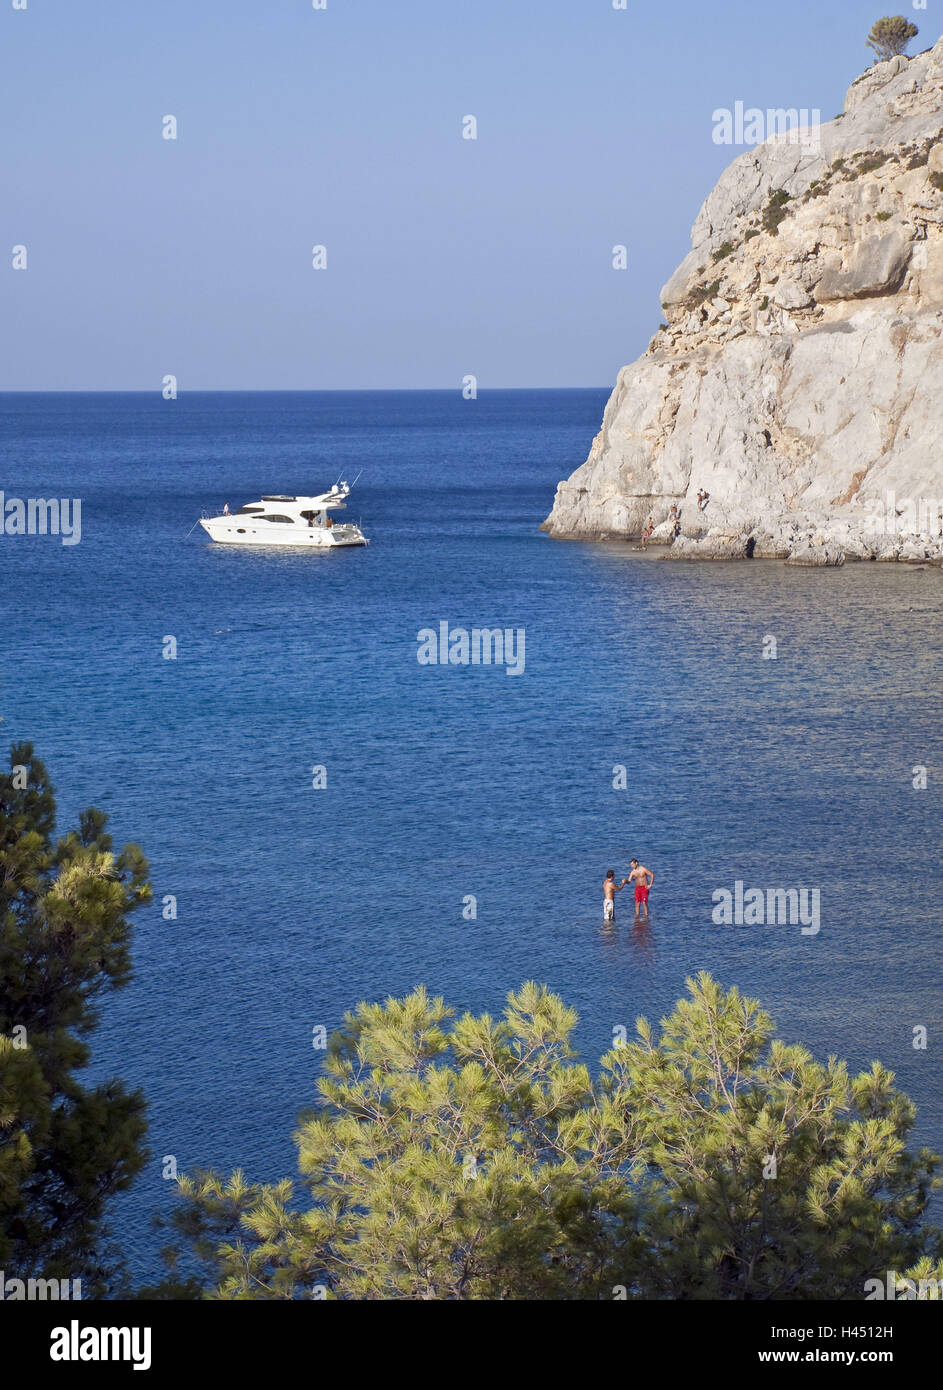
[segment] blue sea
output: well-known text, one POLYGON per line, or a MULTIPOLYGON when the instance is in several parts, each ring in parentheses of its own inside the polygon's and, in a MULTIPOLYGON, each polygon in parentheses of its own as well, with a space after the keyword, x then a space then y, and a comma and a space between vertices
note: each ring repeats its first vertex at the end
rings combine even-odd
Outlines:
POLYGON ((584 460, 607 399, 604 389, 571 391, 344 393, 38 394, 0 396, 1 486, 8 497, 82 498, 82 542, 64 547, 56 536, 0 536, 0 735, 33 739, 58 791, 62 831, 88 803, 108 811, 116 840, 140 842, 151 862, 155 901, 135 916, 134 983, 106 1002, 94 1041, 94 1078, 117 1074, 149 1096, 151 1162, 131 1193, 112 1204, 111 1225, 137 1283, 161 1275, 151 1218, 174 1202, 161 1165, 242 1167, 253 1180, 295 1175, 294 1118, 314 1098, 319 1062, 312 1029, 338 1027, 346 1009, 424 984, 460 1009, 500 1011, 506 992, 530 978, 548 984, 580 1012, 576 1043, 591 1065, 640 1014, 661 1019, 700 969, 763 1000, 783 1037, 861 1068, 880 1058, 919 1105, 918 1140, 943 1148, 940 842, 943 735, 939 714, 943 597, 938 569, 872 564, 810 571, 768 562, 674 564, 625 544, 556 543, 540 532, 558 481, 584 460), (295 553, 214 546, 194 521, 270 492, 316 492, 362 471, 348 510, 372 541, 366 549, 295 553), (822 927, 715 925, 713 893, 736 884, 819 889, 822 927), (437 626, 524 629, 526 668, 420 665, 417 633, 437 626), (649 928, 633 929, 628 891, 617 898, 616 927, 602 926, 602 877, 610 866, 621 879, 635 855, 655 872, 649 928), (161 916, 166 894, 176 897, 177 920, 161 916), (923 1025, 929 1047, 914 1050, 914 1029, 923 1025), (927 767, 927 788, 913 787, 916 767, 927 767))

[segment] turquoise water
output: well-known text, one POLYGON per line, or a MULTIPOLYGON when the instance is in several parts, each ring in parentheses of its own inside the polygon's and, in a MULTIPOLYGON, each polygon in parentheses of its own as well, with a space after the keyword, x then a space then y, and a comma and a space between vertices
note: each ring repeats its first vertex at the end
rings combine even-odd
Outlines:
POLYGON ((58 788, 62 828, 89 802, 108 810, 117 840, 137 839, 151 860, 156 901, 136 917, 134 984, 108 1003, 95 1042, 96 1076, 113 1072, 144 1088, 151 1102, 151 1166, 113 1210, 113 1229, 139 1280, 158 1272, 149 1218, 172 1201, 159 1164, 242 1166, 255 1179, 294 1173, 294 1115, 312 1099, 318 1060, 311 1029, 337 1026, 347 1007, 424 983, 459 1007, 499 1009, 506 991, 533 977, 560 991, 582 1016, 576 1041, 590 1063, 641 1013, 660 1018, 700 968, 763 999, 785 1036, 861 1067, 880 1057, 920 1105, 919 1138, 943 1147, 939 835, 943 755, 938 696, 943 627, 939 570, 871 565, 812 572, 764 562, 673 564, 624 546, 553 543, 538 530, 558 481, 583 459, 602 415, 606 391, 483 393, 475 403, 452 393, 229 394, 0 396, 6 497, 82 497, 82 543, 65 548, 56 537, 0 536, 3 739, 33 738, 58 788), (187 533, 198 515, 269 492, 318 491, 363 469, 349 508, 373 544, 330 554, 238 551, 187 533), (713 891, 747 885, 820 889, 822 930, 714 925, 713 891), (525 629, 526 668, 419 665, 416 633, 439 625, 525 629), (633 854, 656 872, 649 930, 632 930, 627 892, 618 899, 616 930, 602 928, 601 881, 608 866, 624 875, 633 854), (928 1051, 912 1049, 913 1027, 929 1028, 928 1051), (165 894, 177 897, 177 921, 161 918, 165 894), (928 767, 928 788, 913 789, 914 766, 928 767), (777 660, 762 659, 765 636, 777 637, 777 660), (313 766, 327 768, 327 787, 312 788, 313 766), (165 637, 177 638, 177 660, 162 658, 165 637), (627 768, 627 788, 612 787, 615 767, 627 768))

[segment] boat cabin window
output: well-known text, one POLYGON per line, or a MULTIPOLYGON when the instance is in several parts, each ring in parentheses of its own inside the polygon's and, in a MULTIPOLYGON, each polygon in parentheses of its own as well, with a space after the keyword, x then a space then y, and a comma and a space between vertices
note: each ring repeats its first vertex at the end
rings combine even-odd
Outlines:
POLYGON ((293 519, 289 516, 276 514, 270 514, 259 517, 259 520, 263 520, 271 522, 284 523, 292 524, 293 519))
POLYGON ((253 513, 259 513, 264 511, 264 507, 260 505, 247 505, 238 509, 237 515, 253 513))

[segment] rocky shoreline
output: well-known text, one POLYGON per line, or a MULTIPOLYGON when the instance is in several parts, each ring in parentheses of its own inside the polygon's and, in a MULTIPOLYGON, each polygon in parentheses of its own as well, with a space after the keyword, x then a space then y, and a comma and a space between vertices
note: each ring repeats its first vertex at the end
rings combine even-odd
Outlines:
POLYGON ((852 559, 943 564, 943 124, 943 40, 916 58, 898 57, 873 66, 849 88, 843 115, 796 138, 780 134, 742 155, 727 169, 697 216, 690 252, 661 293, 664 321, 641 358, 621 371, 587 461, 560 485, 544 529, 559 539, 636 539, 651 518, 654 542, 676 559, 776 558, 798 565, 836 565, 852 559), (668 512, 680 510, 680 532, 668 512))

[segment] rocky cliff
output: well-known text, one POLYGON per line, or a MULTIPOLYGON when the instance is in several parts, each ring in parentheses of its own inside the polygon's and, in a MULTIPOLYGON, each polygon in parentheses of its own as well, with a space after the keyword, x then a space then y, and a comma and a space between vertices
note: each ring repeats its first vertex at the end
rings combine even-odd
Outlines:
POLYGON ((710 194, 692 227, 692 250, 661 293, 664 322, 640 360, 621 370, 587 461, 559 486, 545 529, 558 538, 638 537, 650 516, 658 539, 678 558, 779 557, 797 563, 830 564, 849 558, 940 560, 943 552, 943 38, 934 48, 912 59, 900 57, 872 66, 849 90, 842 116, 799 137, 778 135, 737 158, 710 194), (680 512, 680 532, 668 514, 673 504, 680 512), (702 511, 696 494, 709 494, 702 511))

